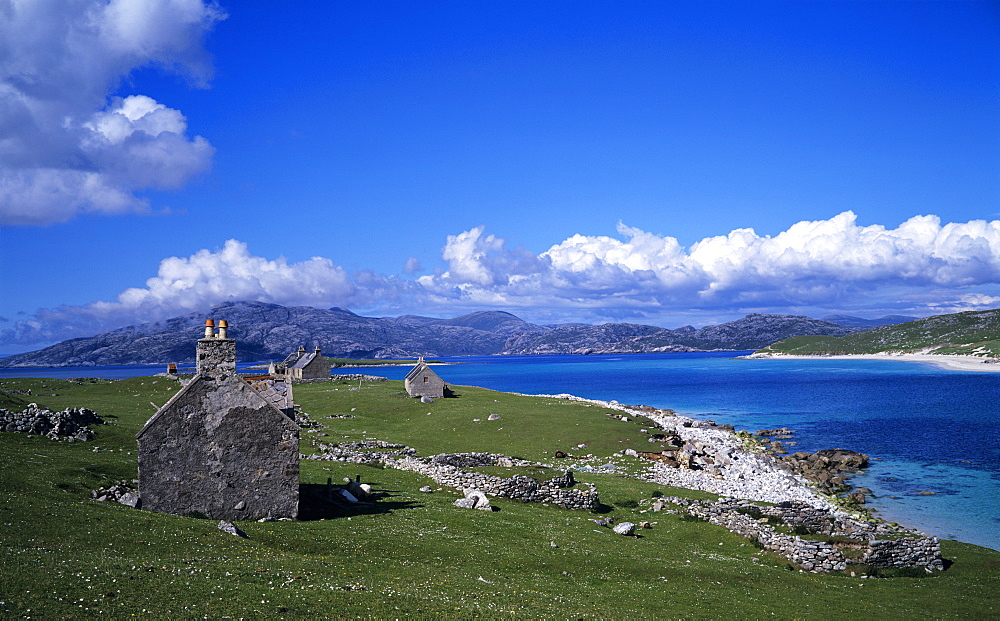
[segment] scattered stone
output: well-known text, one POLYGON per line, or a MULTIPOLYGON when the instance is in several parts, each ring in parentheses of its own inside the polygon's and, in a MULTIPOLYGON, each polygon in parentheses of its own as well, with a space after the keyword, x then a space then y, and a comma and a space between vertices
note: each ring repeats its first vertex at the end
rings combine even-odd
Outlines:
POLYGON ((498 420, 502 417, 498 414, 493 413, 489 415, 487 420, 498 420))
POLYGON ((429 486, 424 486, 420 488, 419 487, 419 491, 425 493, 432 493, 434 490, 429 486))
POLYGON ((100 488, 91 492, 91 499, 100 502, 113 501, 135 507, 139 506, 139 496, 134 485, 127 481, 120 481, 108 486, 100 488), (136 504, 131 504, 131 498, 127 502, 123 500, 129 495, 134 496, 136 500, 136 504))
POLYGON ((234 523, 223 520, 221 520, 218 525, 219 530, 222 530, 223 532, 243 538, 248 538, 245 532, 238 528, 234 523))
POLYGON ((140 508, 140 498, 138 494, 134 492, 127 492, 118 499, 118 503, 134 508, 140 508))
POLYGON ((623 522, 614 526, 612 530, 616 533, 622 535, 634 535, 636 526, 634 523, 628 522, 623 522))
POLYGON ((426 396, 422 396, 419 400, 423 403, 434 403, 435 399, 431 397, 426 396))

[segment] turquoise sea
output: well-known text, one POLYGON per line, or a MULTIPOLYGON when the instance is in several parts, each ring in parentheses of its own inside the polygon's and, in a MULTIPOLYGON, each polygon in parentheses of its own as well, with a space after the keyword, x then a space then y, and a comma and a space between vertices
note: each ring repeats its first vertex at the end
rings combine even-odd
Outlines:
MULTIPOLYGON (((589 398, 655 406, 753 431, 784 426, 796 431, 792 451, 839 447, 864 452, 874 459, 866 474, 853 477, 852 484, 874 490, 870 504, 882 517, 918 528, 936 536, 964 541, 1000 550, 1000 373, 952 371, 921 363, 881 360, 740 360, 733 357, 747 352, 713 352, 709 353, 629 355, 470 357, 442 359, 456 364, 436 368, 447 383, 531 394, 567 393, 589 398)), ((141 367, 90 367, 67 369, 0 369, 0 377, 123 377, 161 372, 162 366, 141 367)), ((401 380, 409 368, 371 368, 360 372, 401 380)))

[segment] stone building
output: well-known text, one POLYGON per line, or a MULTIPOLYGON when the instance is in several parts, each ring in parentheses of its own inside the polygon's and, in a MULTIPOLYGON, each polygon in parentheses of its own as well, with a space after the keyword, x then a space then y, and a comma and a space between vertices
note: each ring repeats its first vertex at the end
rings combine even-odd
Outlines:
POLYGON ((448 390, 447 384, 429 367, 421 356, 416 365, 405 377, 404 385, 407 392, 410 397, 419 397, 442 398, 448 390))
POLYGON ((243 520, 297 516, 299 499, 299 428, 294 421, 291 385, 283 380, 259 377, 252 383, 235 373, 235 340, 227 338, 225 321, 221 322, 216 334, 212 320, 207 320, 204 337, 197 342, 197 373, 173 397, 152 416, 138 434, 139 492, 143 509, 181 515, 196 513, 215 519, 243 520))
POLYGON ((269 365, 269 373, 275 377, 286 377, 290 379, 324 379, 330 377, 330 362, 321 355, 321 349, 317 346, 313 352, 307 353, 304 347, 300 347, 297 352, 292 353, 281 363, 269 365))

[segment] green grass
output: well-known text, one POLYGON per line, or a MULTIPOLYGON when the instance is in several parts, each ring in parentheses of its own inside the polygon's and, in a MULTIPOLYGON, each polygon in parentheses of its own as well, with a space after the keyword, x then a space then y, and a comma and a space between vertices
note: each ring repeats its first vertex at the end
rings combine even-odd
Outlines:
POLYGON ((902 324, 881 327, 868 331, 841 337, 801 336, 785 339, 759 351, 766 353, 779 353, 797 355, 829 355, 891 353, 909 353, 926 350, 930 353, 972 355, 987 357, 1000 357, 1000 309, 984 311, 968 312, 936 316, 902 324))
MULTIPOLYGON (((996 618, 1000 612, 996 585, 1000 576, 1000 553, 971 545, 942 542, 949 569, 935 576, 868 579, 788 571, 786 562, 717 526, 646 511, 656 494, 708 497, 622 476, 580 473, 577 478, 597 485, 605 508, 601 516, 492 498, 496 513, 456 509, 453 491, 418 492, 429 480, 414 473, 323 461, 302 460, 303 484, 358 476, 385 494, 374 512, 308 522, 239 523, 250 539, 235 538, 216 529, 216 521, 158 514, 87 500, 91 489, 136 476, 134 433, 177 386, 163 379, 141 378, 113 382, 79 383, 57 380, 0 380, 0 388, 33 388, 27 399, 54 409, 85 405, 110 418, 113 424, 97 427, 93 443, 69 443, 0 432, 0 617, 78 618, 92 616, 166 618, 360 617, 543 618, 802 618, 996 618), (638 537, 620 537, 590 521, 594 516, 656 524, 638 537)), ((550 462, 554 450, 595 454, 603 464, 620 448, 650 446, 637 425, 605 417, 600 409, 552 399, 522 397, 458 386, 460 397, 426 404, 400 397, 401 382, 365 383, 359 392, 334 383, 296 385, 296 401, 327 429, 303 434, 303 452, 312 452, 311 440, 375 438, 408 444, 425 455, 445 451, 489 450, 550 462), (497 422, 485 420, 494 411, 502 416, 497 422), (326 419, 348 412, 352 419, 326 419)))

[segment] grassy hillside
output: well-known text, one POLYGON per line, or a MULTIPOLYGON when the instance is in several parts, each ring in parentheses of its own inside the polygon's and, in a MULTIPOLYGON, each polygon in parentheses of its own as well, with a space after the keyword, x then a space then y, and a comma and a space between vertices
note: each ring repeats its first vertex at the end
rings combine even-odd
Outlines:
POLYGON ((786 339, 760 350, 761 353, 776 353, 802 355, 825 355, 926 352, 936 354, 960 354, 987 357, 1000 357, 1000 309, 934 316, 902 324, 881 327, 868 331, 840 337, 802 336, 786 339))
MULTIPOLYGON (((655 493, 707 497, 612 474, 579 473, 578 479, 598 485, 606 517, 656 523, 640 537, 619 537, 591 522, 592 514, 494 499, 495 513, 461 510, 451 505, 457 494, 449 490, 419 493, 428 480, 413 473, 323 461, 302 460, 302 483, 323 483, 357 475, 387 495, 369 512, 316 521, 239 523, 250 537, 244 540, 218 531, 215 521, 150 513, 87 499, 92 489, 136 476, 135 433, 178 384, 154 377, 120 381, 0 380, 0 389, 32 389, 32 395, 0 396, 0 401, 18 406, 27 399, 49 407, 88 406, 113 423, 97 427, 95 442, 72 444, 0 431, 0 617, 62 618, 97 616, 163 618, 365 617, 528 618, 802 618, 996 618, 1000 612, 1000 553, 970 545, 943 541, 948 571, 921 578, 869 578, 801 573, 722 528, 661 513, 643 513, 655 493)), ((325 428, 303 433, 302 452, 311 453, 313 441, 372 438, 405 443, 426 455, 442 451, 488 450, 547 461, 555 450, 593 453, 603 459, 624 448, 649 446, 639 425, 606 417, 600 408, 553 399, 521 397, 469 387, 456 387, 460 397, 427 404, 403 398, 401 381, 374 384, 326 383, 296 385, 296 400, 325 428)))

